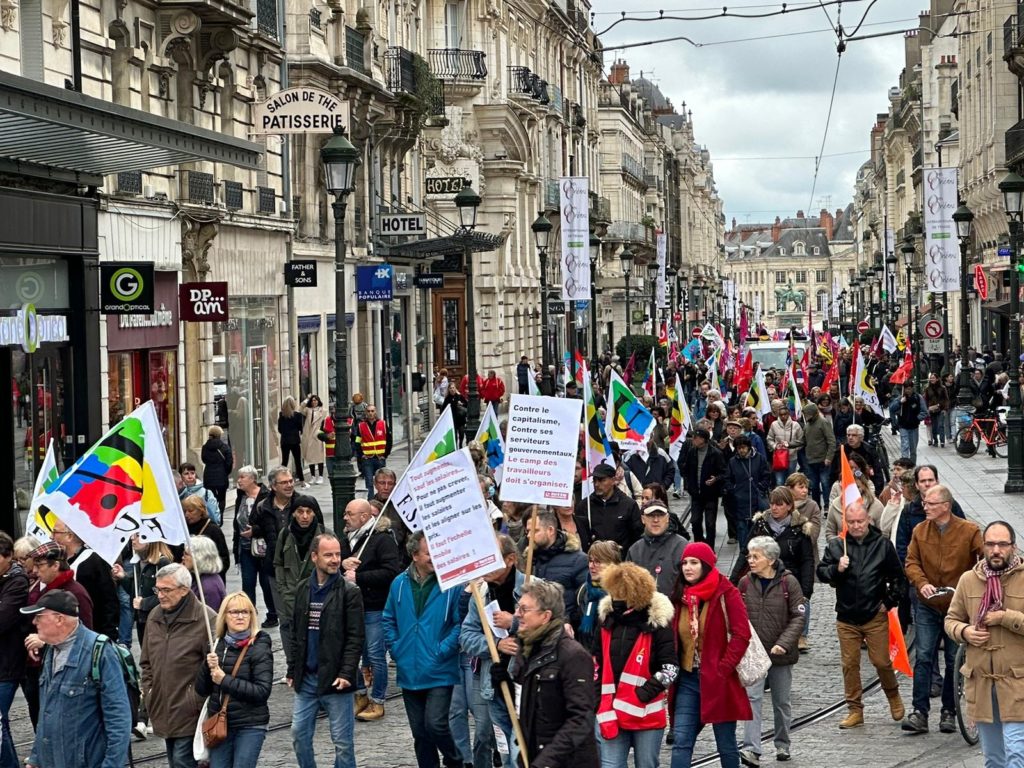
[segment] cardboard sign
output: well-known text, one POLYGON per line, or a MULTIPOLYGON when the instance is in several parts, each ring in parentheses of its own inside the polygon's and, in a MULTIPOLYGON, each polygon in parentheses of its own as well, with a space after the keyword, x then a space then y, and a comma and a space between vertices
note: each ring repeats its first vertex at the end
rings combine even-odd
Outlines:
POLYGON ((504 469, 501 490, 501 500, 562 506, 571 504, 578 442, 582 413, 582 400, 523 395, 512 395, 509 412, 504 469))

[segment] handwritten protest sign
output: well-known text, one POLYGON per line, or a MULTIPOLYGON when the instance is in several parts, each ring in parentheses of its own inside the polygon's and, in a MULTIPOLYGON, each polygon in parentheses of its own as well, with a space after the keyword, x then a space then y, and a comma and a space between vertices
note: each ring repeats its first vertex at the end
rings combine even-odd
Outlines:
POLYGON ((445 590, 489 573, 504 564, 472 459, 467 448, 435 460, 407 473, 409 489, 414 498, 421 528, 424 532, 441 589, 445 590))
POLYGON ((513 394, 510 405, 503 479, 501 489, 501 501, 559 505, 571 504, 577 451, 582 413, 582 400, 513 394))

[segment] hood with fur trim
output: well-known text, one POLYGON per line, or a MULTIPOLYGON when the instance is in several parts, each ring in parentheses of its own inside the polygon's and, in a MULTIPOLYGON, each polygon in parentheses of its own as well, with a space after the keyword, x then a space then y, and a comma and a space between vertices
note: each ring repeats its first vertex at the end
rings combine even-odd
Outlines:
MULTIPOLYGON (((670 599, 661 593, 655 592, 651 599, 651 603, 646 608, 648 615, 648 625, 652 630, 669 626, 674 616, 674 608, 670 599)), ((600 600, 598 608, 599 619, 602 623, 612 611, 612 598, 607 595, 600 600)))
MULTIPOLYGON (((813 540, 814 527, 812 522, 808 516, 794 507, 791 516, 790 527, 799 527, 804 534, 813 540)), ((770 511, 765 510, 754 514, 751 521, 753 525, 763 520, 765 525, 769 525, 766 518, 770 517, 770 511)))

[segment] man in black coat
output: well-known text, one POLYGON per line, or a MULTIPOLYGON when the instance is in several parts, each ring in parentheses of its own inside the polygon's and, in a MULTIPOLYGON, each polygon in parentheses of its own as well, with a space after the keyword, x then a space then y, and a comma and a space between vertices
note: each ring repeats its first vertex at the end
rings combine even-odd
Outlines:
POLYGON ((691 445, 684 449, 680 456, 679 465, 683 480, 684 488, 691 498, 691 519, 694 541, 707 543, 714 549, 716 537, 716 527, 719 501, 724 489, 727 470, 722 452, 712 444, 709 430, 702 428, 693 430, 691 445))
POLYGON ((519 394, 529 394, 529 387, 528 382, 529 378, 533 373, 530 367, 527 356, 523 355, 516 367, 517 385, 519 394))
POLYGON ((112 576, 112 567, 92 550, 86 547, 83 541, 61 521, 57 520, 52 531, 52 539, 65 548, 68 563, 75 575, 75 579, 89 595, 93 604, 93 630, 114 640, 119 637, 118 632, 120 613, 120 603, 117 593, 117 588, 112 576))
POLYGON ((567 619, 576 627, 579 619, 579 609, 576 597, 578 590, 587 582, 588 568, 588 558, 580 549, 579 543, 575 536, 569 537, 565 532, 560 530, 556 514, 548 510, 536 512, 536 522, 526 526, 528 535, 534 535, 535 550, 533 564, 534 576, 562 585, 567 619), (531 533, 535 526, 535 535, 531 533))
POLYGON ((606 464, 598 464, 592 471, 594 491, 589 498, 582 499, 576 506, 574 513, 578 525, 581 544, 584 551, 588 550, 592 542, 600 540, 616 541, 625 553, 642 534, 643 526, 639 508, 635 501, 624 494, 616 487, 615 470, 606 464))
POLYGON ((625 462, 626 469, 630 471, 639 481, 642 487, 650 483, 659 483, 666 491, 673 486, 675 475, 675 467, 672 461, 659 447, 656 441, 652 439, 648 444, 646 457, 638 452, 632 453, 625 462))

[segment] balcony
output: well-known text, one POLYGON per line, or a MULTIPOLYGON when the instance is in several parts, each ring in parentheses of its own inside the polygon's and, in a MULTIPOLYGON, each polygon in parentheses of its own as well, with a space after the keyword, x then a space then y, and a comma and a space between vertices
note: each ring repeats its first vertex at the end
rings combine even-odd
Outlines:
POLYGON ((580 104, 573 102, 571 106, 571 126, 575 129, 581 129, 585 128, 587 121, 582 107, 580 104))
POLYGON ((622 153, 620 167, 623 174, 633 179, 639 185, 644 185, 645 170, 642 164, 627 154, 622 153))
POLYGON ((481 51, 450 48, 428 50, 428 59, 432 73, 439 79, 445 81, 474 80, 481 81, 485 79, 488 73, 485 62, 485 53, 481 51))
POLYGON ((367 73, 365 62, 365 35, 352 27, 345 26, 345 63, 347 67, 358 72, 365 74, 367 73))
POLYGON ((652 240, 648 235, 648 229, 644 224, 636 222, 630 222, 616 221, 609 224, 606 240, 646 244, 652 240))
POLYGON ((951 103, 950 110, 954 117, 959 120, 959 80, 953 80, 950 89, 950 95, 951 103))
POLYGON ((544 181, 544 209, 547 211, 556 211, 560 210, 560 202, 559 179, 549 179, 544 181))
POLYGON ((526 96, 545 105, 549 103, 548 83, 527 67, 521 66, 508 66, 509 80, 508 95, 526 96))
POLYGON ((912 171, 915 172, 923 167, 923 150, 920 146, 913 152, 912 163, 912 171))
POLYGON ((181 172, 180 181, 179 198, 191 204, 208 205, 213 205, 215 201, 214 190, 214 178, 212 174, 198 171, 186 170, 181 172))
POLYGON ((898 188, 905 185, 905 172, 902 168, 896 175, 895 179, 896 187, 898 188))
POLYGON ((322 12, 316 8, 310 8, 309 15, 310 27, 317 30, 322 30, 322 12))
POLYGON ((1005 161, 1007 166, 1019 169, 1024 161, 1024 120, 1021 120, 1005 132, 1005 161))
POLYGON ((551 85, 553 86, 549 86, 549 107, 551 110, 564 116, 564 107, 565 101, 561 89, 557 86, 551 85))
POLYGON ((407 49, 397 46, 390 46, 384 54, 385 79, 387 88, 397 94, 406 94, 416 98, 421 102, 424 114, 432 116, 444 114, 445 103, 444 94, 444 83, 434 76, 426 60, 407 49))
POLYGON ((1010 53, 1013 48, 1017 47, 1017 20, 1015 16, 1011 15, 1006 18, 1003 25, 1003 53, 1004 57, 1010 53))
POLYGON ((272 39, 277 40, 279 35, 278 29, 277 0, 256 0, 256 28, 259 34, 272 39))

